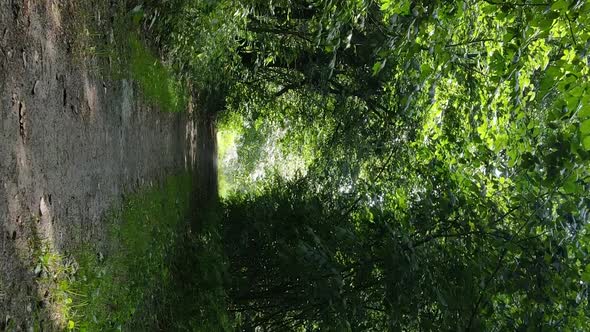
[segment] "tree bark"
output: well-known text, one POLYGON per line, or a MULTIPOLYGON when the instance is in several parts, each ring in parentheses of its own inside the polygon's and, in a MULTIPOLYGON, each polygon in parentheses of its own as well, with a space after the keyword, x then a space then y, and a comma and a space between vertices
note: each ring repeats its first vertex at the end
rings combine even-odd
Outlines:
POLYGON ((216 121, 218 113, 225 107, 225 94, 213 92, 200 92, 193 98, 195 110, 197 110, 195 118, 196 140, 196 158, 193 173, 193 194, 192 203, 193 215, 191 228, 196 232, 201 224, 201 218, 206 217, 208 213, 214 211, 218 203, 218 182, 217 157, 216 121))

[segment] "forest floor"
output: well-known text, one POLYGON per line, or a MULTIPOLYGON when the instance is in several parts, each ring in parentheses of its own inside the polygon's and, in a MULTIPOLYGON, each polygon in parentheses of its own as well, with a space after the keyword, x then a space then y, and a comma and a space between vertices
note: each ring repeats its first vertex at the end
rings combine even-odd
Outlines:
POLYGON ((109 59, 87 51, 92 48, 83 40, 94 31, 104 35, 106 41, 113 36, 112 25, 116 11, 112 1, 104 1, 102 6, 84 14, 93 16, 89 26, 82 25, 82 10, 70 1, 55 1, 9 0, 0 3, 0 331, 10 325, 17 330, 28 330, 31 312, 43 304, 36 289, 34 265, 31 261, 31 240, 40 237, 59 253, 64 254, 80 244, 91 243, 100 245, 105 235, 103 217, 110 207, 120 202, 124 194, 163 180, 166 176, 189 169, 191 157, 189 113, 162 113, 142 97, 138 87, 131 79, 109 77, 102 68, 110 64, 109 59))

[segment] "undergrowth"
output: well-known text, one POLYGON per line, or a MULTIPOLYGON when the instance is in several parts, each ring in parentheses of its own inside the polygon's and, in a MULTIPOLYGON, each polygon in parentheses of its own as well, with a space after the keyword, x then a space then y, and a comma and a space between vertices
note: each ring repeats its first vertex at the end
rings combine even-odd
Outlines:
POLYGON ((80 250, 77 256, 80 267, 79 276, 71 286, 81 295, 75 298, 73 316, 81 330, 91 331, 121 329, 132 322, 143 302, 169 286, 171 282, 169 270, 166 261, 167 256, 176 243, 184 225, 188 206, 189 180, 185 177, 174 177, 169 179, 163 188, 151 188, 144 192, 132 195, 126 200, 121 210, 114 211, 107 220, 111 230, 110 253, 96 253, 89 248, 80 250))
POLYGON ((189 233, 187 221, 191 181, 188 174, 169 178, 163 187, 154 187, 127 197, 121 208, 111 212, 107 220, 110 234, 108 251, 102 252, 90 245, 78 249, 69 257, 61 256, 45 247, 38 252, 38 263, 42 272, 37 283, 44 285, 55 304, 52 314, 59 313, 62 329, 79 331, 138 331, 161 330, 210 331, 226 331, 232 328, 225 309, 224 277, 225 273, 223 256, 217 226, 217 214, 213 211, 202 218, 202 228, 193 234, 189 233))
POLYGON ((145 97, 150 101, 158 105, 164 110, 172 112, 181 112, 185 110, 186 104, 186 88, 176 80, 170 68, 161 63, 159 59, 154 56, 150 51, 141 41, 137 34, 131 33, 128 36, 130 54, 129 63, 129 68, 131 76, 138 84, 145 97))
POLYGON ((69 21, 66 31, 70 50, 73 56, 84 68, 102 73, 111 79, 118 80, 129 78, 136 82, 146 100, 166 112, 181 112, 186 109, 187 101, 187 89, 177 78, 172 69, 161 60, 145 43, 142 35, 143 12, 140 5, 133 7, 134 1, 110 2, 95 0, 84 0, 68 4, 66 10, 74 19, 69 21), (97 61, 87 61, 92 59, 97 61))

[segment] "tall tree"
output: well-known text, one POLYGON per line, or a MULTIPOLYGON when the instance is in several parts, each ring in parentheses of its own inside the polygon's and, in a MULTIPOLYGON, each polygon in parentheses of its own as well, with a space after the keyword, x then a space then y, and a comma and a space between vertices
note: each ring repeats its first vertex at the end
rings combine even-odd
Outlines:
MULTIPOLYGON (((268 330, 521 330, 542 326, 552 329, 583 329, 588 316, 588 285, 590 278, 588 247, 590 100, 587 85, 590 6, 586 1, 439 1, 339 0, 266 2, 254 1, 184 2, 168 37, 170 57, 204 97, 199 105, 240 114, 248 125, 244 132, 283 132, 275 145, 293 154, 308 150, 302 176, 289 180, 269 178, 258 190, 225 201, 224 243, 230 264, 229 301, 242 329, 264 328, 268 330)), ((260 135, 246 135, 240 143, 241 151, 260 151, 260 135)))

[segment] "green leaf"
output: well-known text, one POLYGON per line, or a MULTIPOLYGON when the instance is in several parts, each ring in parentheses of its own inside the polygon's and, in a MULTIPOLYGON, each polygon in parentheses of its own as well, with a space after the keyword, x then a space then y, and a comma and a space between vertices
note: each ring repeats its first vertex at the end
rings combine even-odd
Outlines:
POLYGON ((585 150, 590 151, 590 136, 586 136, 583 140, 583 145, 585 150))
POLYGON ((581 133, 585 135, 590 134, 590 119, 583 121, 580 125, 580 129, 581 133))
POLYGON ((585 118, 590 117, 590 105, 582 105, 582 106, 578 113, 578 117, 581 118, 585 118))
POLYGON ((410 11, 410 6, 411 4, 409 0, 399 1, 383 0, 381 6, 381 10, 385 12, 390 15, 398 14, 403 15, 408 15, 410 11))
POLYGON ((561 11, 567 8, 568 6, 568 2, 565 0, 558 0, 551 6, 551 10, 554 10, 561 11))
POLYGON ((584 90, 585 89, 581 86, 577 86, 568 92, 573 96, 578 97, 579 97, 583 94, 584 90))
POLYGON ((585 270, 582 274, 581 278, 583 279, 581 280, 587 283, 590 283, 590 264, 588 264, 585 269, 585 270))
POLYGON ((577 107, 579 103, 579 98, 574 96, 570 96, 566 98, 566 100, 567 106, 569 110, 575 110, 577 107))
POLYGON ((376 62, 373 66, 372 70, 373 72, 373 76, 375 76, 381 71, 384 66, 386 62, 386 60, 381 61, 383 62, 376 62))
POLYGON ((532 26, 539 27, 543 30, 548 30, 552 25, 554 20, 559 17, 559 13, 555 11, 551 11, 541 19, 538 20, 534 20, 531 22, 532 26))
POLYGON ((423 77, 425 77, 431 73, 433 71, 430 65, 426 63, 425 63, 421 65, 420 69, 422 73, 423 77))
POLYGON ((573 177, 569 179, 568 180, 563 186, 565 193, 570 194, 576 192, 577 186, 575 179, 573 177))

